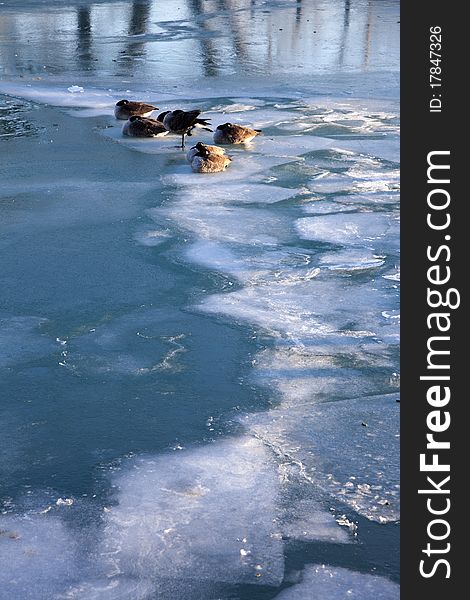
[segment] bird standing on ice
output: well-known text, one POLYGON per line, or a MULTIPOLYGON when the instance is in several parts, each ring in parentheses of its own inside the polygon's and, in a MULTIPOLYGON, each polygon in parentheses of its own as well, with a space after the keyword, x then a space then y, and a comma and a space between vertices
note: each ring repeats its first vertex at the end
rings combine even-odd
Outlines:
POLYGON ((129 120, 123 125, 122 131, 123 135, 134 137, 161 137, 168 134, 167 130, 161 122, 155 119, 137 116, 131 116, 129 120))
POLYGON ((191 163, 192 170, 196 173, 214 173, 224 171, 231 161, 229 157, 224 154, 216 154, 212 153, 202 144, 201 144, 191 163))
POLYGON ((199 110, 185 111, 177 109, 173 111, 167 111, 158 115, 158 120, 162 122, 167 130, 173 133, 180 134, 182 137, 182 142, 181 147, 183 150, 185 146, 184 139, 186 135, 191 136, 194 128, 198 127, 212 132, 212 130, 208 127, 210 119, 199 118, 201 111, 199 110))
POLYGON ((159 108, 142 102, 130 101, 126 99, 122 99, 116 103, 114 110, 115 118, 123 120, 127 120, 133 116, 137 116, 148 117, 153 111, 159 108))
POLYGON ((217 127, 213 137, 216 144, 239 144, 248 142, 261 133, 261 130, 257 130, 244 126, 229 123, 225 123, 217 127))

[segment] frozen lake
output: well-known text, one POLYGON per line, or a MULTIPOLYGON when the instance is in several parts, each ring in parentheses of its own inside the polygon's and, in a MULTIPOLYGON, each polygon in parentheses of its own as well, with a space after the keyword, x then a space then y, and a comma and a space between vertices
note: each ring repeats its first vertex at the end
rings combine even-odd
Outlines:
MULTIPOLYGON (((399 600, 399 2, 384 0, 134 0, 3 0, 0 4, 0 441, 0 600, 164 600, 399 600), (144 140, 124 138, 112 107, 121 98, 153 102, 160 110, 201 109, 214 126, 229 121, 264 131, 252 143, 227 149, 233 161, 223 174, 193 175, 175 136, 144 140)), ((212 141, 206 130, 187 141, 212 141)))

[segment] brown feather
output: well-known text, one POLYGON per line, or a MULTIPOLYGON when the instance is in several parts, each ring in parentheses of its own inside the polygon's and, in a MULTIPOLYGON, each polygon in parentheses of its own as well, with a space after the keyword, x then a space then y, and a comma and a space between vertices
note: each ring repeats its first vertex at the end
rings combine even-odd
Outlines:
POLYGON ((228 123, 218 126, 214 134, 214 143, 231 144, 239 144, 248 142, 261 133, 261 131, 244 126, 228 123))
POLYGON ((154 137, 164 135, 169 133, 160 121, 154 119, 134 116, 123 126, 123 134, 136 137, 154 137))

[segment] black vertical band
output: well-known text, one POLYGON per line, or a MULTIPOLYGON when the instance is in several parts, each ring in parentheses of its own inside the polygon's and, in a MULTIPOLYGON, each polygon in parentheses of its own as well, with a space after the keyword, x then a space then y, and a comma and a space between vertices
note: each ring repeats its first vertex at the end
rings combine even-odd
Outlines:
POLYGON ((401 10, 401 99, 402 121, 401 160, 402 210, 401 242, 402 260, 402 381, 401 420, 402 424, 401 471, 403 504, 401 537, 402 561, 402 598, 459 598, 457 588, 465 590, 464 569, 465 552, 459 543, 468 527, 462 487, 467 478, 469 449, 464 447, 465 407, 468 395, 464 378, 467 339, 465 279, 470 256, 466 241, 469 236, 464 211, 469 199, 462 182, 467 130, 467 108, 464 104, 466 69, 466 44, 470 34, 465 31, 465 21, 456 3, 431 1, 421 5, 403 2, 401 10))

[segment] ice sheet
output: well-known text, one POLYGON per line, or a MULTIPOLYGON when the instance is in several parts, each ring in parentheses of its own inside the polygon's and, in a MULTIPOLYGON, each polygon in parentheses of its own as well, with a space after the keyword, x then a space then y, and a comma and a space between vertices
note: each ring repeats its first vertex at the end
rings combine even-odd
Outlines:
POLYGON ((283 552, 281 539, 276 534, 279 530, 277 501, 278 489, 275 465, 261 442, 251 438, 241 438, 154 458, 142 458, 135 460, 132 466, 117 479, 118 502, 107 514, 101 553, 109 567, 108 577, 123 573, 143 576, 162 573, 166 578, 215 582, 279 584, 283 576, 283 552))
MULTIPOLYGON (((103 508, 103 530, 82 529, 79 537, 63 520, 64 512, 72 510, 73 500, 46 501, 24 515, 1 515, 0 520, 0 557, 12 564, 13 570, 0 572, 0 583, 8 596, 45 600, 64 598, 106 600, 144 600, 156 593, 163 599, 186 599, 190 589, 192 598, 216 597, 216 591, 221 584, 279 586, 284 576, 284 540, 313 540, 323 542, 348 543, 351 537, 313 497, 309 490, 300 488, 293 493, 287 482, 299 476, 295 465, 280 464, 261 440, 251 436, 244 436, 155 456, 139 456, 125 460, 112 476, 114 500, 103 508)), ((76 511, 86 510, 86 503, 82 502, 76 511)))
POLYGON ((79 575, 76 559, 76 548, 73 535, 64 525, 59 518, 48 515, 34 515, 19 517, 4 515, 0 517, 0 560, 3 567, 0 571, 0 598, 21 598, 25 600, 54 600, 59 598, 58 592, 63 589, 63 585, 79 575))
POLYGON ((347 246, 364 246, 378 249, 383 249, 396 243, 398 235, 398 219, 394 216, 375 213, 358 213, 349 215, 333 214, 327 216, 307 217, 297 221, 296 226, 300 236, 306 239, 347 246))
POLYGON ((381 523, 399 520, 399 407, 396 395, 354 398, 355 393, 367 394, 367 390, 355 387, 355 374, 351 373, 349 380, 346 375, 324 379, 314 376, 309 379, 297 380, 304 387, 289 394, 289 379, 280 379, 279 386, 286 400, 267 414, 252 415, 245 418, 244 423, 249 425, 259 438, 276 449, 290 461, 294 460, 303 466, 305 477, 335 498, 366 518, 381 523), (342 386, 348 386, 350 400, 337 400, 338 395, 343 394, 342 386), (336 393, 336 402, 321 402, 326 397, 333 398, 336 393))
MULTIPOLYGON (((211 296, 201 304, 201 309, 208 312, 224 314, 237 320, 252 322, 266 329, 276 336, 281 334, 296 339, 309 339, 326 336, 377 337, 398 336, 398 331, 386 330, 389 324, 384 322, 382 311, 393 309, 398 299, 389 296, 386 289, 374 288, 366 284, 354 285, 347 281, 339 283, 328 276, 309 270, 299 277, 292 276, 280 280, 272 274, 253 281, 251 285, 230 293, 211 296), (330 297, 336 297, 335 305, 330 302, 330 297), (364 309, 366 297, 368 308, 364 309)), ((356 266, 352 271, 361 271, 356 266)))
POLYGON ((373 575, 360 573, 347 569, 323 565, 308 566, 302 573, 301 582, 283 591, 276 596, 276 600, 318 600, 326 598, 333 600, 346 600, 350 599, 365 600, 396 600, 400 597, 399 586, 386 578, 373 575))

